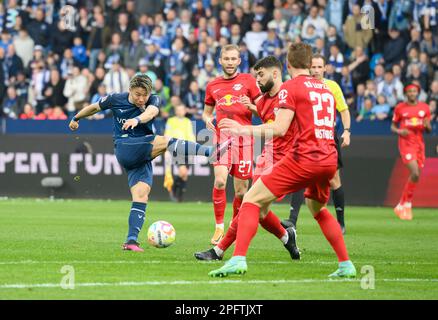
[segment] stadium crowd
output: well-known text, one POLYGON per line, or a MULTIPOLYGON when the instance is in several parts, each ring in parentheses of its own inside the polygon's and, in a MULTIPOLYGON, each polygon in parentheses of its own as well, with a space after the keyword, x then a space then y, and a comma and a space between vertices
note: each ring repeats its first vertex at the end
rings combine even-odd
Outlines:
MULTIPOLYGON (((315 52, 324 55, 327 60, 327 78, 337 81, 341 86, 352 114, 357 121, 390 119, 394 106, 403 99, 403 86, 409 82, 415 82, 422 87, 420 99, 429 103, 433 120, 437 121, 438 81, 438 0, 252 0, 59 0, 5 0, 0 5, 0 116, 16 119, 67 119, 84 106, 112 92, 127 91, 130 77, 139 71, 148 74, 154 82, 154 90, 163 98, 162 119, 172 115, 174 106, 185 104, 188 118, 200 119, 204 104, 204 90, 207 83, 221 72, 218 55, 221 46, 230 43, 239 45, 241 49, 241 72, 249 72, 257 59, 269 55, 275 55, 284 61, 288 45, 300 41, 311 44, 315 52), (71 11, 66 5, 74 6, 75 12, 71 11)), ((110 115, 104 113, 95 115, 96 120, 110 115)))

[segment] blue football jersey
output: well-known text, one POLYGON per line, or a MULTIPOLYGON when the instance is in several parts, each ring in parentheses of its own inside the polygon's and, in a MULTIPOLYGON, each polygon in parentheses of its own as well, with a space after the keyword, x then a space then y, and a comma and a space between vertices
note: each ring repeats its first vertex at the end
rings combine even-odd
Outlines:
POLYGON ((154 119, 146 123, 140 124, 133 129, 125 130, 122 129, 123 124, 129 119, 137 117, 142 113, 150 106, 154 106, 160 109, 161 103, 161 99, 158 95, 152 94, 149 98, 144 107, 140 108, 129 102, 128 97, 129 93, 114 93, 99 99, 98 103, 102 111, 103 110, 111 109, 113 114, 113 136, 114 140, 125 137, 137 137, 155 134, 153 126, 154 119))

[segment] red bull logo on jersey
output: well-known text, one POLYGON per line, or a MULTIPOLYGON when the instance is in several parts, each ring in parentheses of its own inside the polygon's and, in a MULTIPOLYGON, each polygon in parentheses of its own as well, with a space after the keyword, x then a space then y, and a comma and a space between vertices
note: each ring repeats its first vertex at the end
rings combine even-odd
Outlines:
POLYGON ((421 119, 414 117, 415 118, 407 119, 406 120, 406 125, 409 126, 415 126, 413 127, 421 125, 422 123, 421 119))
POLYGON ((216 105, 217 107, 222 106, 230 106, 237 103, 240 103, 240 98, 236 96, 230 95, 232 94, 228 94, 218 100, 216 105))

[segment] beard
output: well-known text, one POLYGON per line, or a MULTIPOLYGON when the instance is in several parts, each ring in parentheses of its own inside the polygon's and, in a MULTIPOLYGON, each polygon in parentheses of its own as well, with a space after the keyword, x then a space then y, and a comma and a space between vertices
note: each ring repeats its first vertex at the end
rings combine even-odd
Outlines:
POLYGON ((260 84, 259 85, 260 89, 262 92, 263 93, 269 92, 273 87, 274 86, 274 82, 272 78, 271 79, 267 81, 264 85, 260 84))

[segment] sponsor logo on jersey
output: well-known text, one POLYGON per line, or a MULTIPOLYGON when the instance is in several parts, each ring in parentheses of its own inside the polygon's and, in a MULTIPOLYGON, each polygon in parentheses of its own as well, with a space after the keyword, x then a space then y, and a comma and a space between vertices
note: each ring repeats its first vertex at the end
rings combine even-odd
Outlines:
POLYGON ((216 106, 216 107, 223 106, 230 106, 237 103, 240 103, 240 98, 236 96, 230 95, 232 94, 228 94, 226 95, 217 101, 216 106))
POLYGON ((286 89, 284 89, 280 91, 278 95, 279 100, 279 104, 283 104, 286 103, 286 99, 288 95, 288 93, 286 89))
POLYGON ((421 110, 420 112, 419 110, 419 115, 420 117, 424 117, 425 115, 425 111, 421 110))

